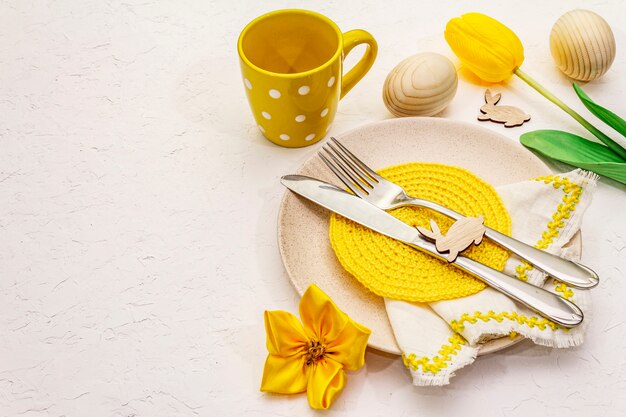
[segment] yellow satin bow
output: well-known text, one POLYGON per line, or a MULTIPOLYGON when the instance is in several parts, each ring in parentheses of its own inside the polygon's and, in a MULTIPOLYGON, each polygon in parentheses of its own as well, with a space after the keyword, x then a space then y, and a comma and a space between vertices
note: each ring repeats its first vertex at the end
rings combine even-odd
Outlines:
POLYGON ((265 311, 265 321, 268 355, 265 364, 260 391, 285 394, 301 393, 306 391, 310 406, 315 409, 327 409, 344 387, 346 380, 345 370, 359 370, 364 364, 365 349, 371 330, 353 321, 333 303, 331 299, 315 285, 311 285, 302 296, 299 307, 302 325, 294 315, 285 311, 265 311))

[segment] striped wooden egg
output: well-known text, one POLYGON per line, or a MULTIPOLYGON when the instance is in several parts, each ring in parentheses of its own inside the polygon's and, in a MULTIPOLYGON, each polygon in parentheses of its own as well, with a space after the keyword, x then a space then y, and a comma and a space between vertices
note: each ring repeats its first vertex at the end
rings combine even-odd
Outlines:
POLYGON ((421 53, 406 59, 400 63, 390 72, 385 81, 383 89, 383 99, 386 106, 395 116, 431 116, 439 113, 446 107, 455 96, 458 84, 456 69, 450 60, 440 54, 432 53, 421 53))
POLYGON ((558 19, 551 30, 550 39, 550 47, 552 56, 559 69, 568 76, 578 81, 589 81, 597 79, 607 71, 615 58, 616 48, 614 35, 608 23, 599 15, 589 10, 576 9, 566 13, 558 19))

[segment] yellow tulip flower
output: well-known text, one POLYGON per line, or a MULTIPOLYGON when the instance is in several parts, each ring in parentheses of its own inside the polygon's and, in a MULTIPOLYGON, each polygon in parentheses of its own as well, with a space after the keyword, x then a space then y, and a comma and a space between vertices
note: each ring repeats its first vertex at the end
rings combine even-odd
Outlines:
POLYGON ((353 321, 333 303, 331 299, 316 286, 311 284, 302 297, 299 308, 302 325, 294 315, 284 311, 266 311, 265 316, 268 356, 266 360, 260 391, 285 394, 301 393, 306 391, 310 406, 315 409, 327 409, 344 387, 346 380, 345 370, 359 370, 364 364, 365 349, 371 330, 353 321))
POLYGON ((444 34, 446 40, 453 51, 464 65, 481 79, 490 82, 499 82, 507 80, 512 76, 514 72, 524 62, 524 48, 519 38, 507 27, 491 17, 478 13, 468 13, 452 19, 447 24, 444 34))

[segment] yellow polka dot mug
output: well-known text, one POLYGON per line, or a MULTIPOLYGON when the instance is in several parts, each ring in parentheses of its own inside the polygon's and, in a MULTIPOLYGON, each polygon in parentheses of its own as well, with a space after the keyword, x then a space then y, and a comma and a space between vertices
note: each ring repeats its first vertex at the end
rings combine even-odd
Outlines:
POLYGON ((338 102, 371 68, 377 53, 377 43, 368 32, 354 29, 343 34, 336 24, 326 17, 311 11, 290 9, 274 11, 256 18, 243 29, 238 41, 238 49, 244 85, 255 120, 263 135, 273 143, 286 147, 304 147, 321 140, 329 130, 337 109, 338 102), (366 50, 363 56, 351 70, 342 74, 343 58, 358 44, 366 44, 366 50))

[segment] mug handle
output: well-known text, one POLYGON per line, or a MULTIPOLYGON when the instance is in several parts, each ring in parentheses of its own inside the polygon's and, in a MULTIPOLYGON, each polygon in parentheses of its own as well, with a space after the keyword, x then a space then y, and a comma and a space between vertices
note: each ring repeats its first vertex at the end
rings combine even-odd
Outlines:
POLYGON ((363 43, 367 44, 367 48, 363 56, 355 65, 355 66, 342 77, 342 81, 340 98, 343 98, 369 70, 373 64, 377 55, 378 48, 377 43, 370 33, 359 29, 344 32, 343 37, 343 58, 345 58, 354 47, 363 43))

